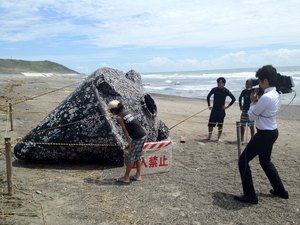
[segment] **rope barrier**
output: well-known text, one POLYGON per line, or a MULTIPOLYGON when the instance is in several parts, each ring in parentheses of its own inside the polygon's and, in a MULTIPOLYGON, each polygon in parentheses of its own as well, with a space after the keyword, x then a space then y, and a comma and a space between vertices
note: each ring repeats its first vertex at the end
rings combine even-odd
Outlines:
POLYGON ((209 108, 206 108, 190 116, 176 124, 169 128, 169 130, 170 130, 182 123, 191 118, 203 112, 209 108))
POLYGON ((58 88, 56 89, 51 91, 40 94, 26 99, 18 102, 13 103, 12 105, 16 105, 24 102, 29 100, 33 100, 34 99, 48 94, 53 93, 55 92, 63 89, 74 85, 79 83, 77 82, 75 82, 68 85, 60 88, 58 88))
MULTIPOLYGON (((81 120, 68 123, 59 125, 55 127, 52 127, 32 132, 34 133, 38 133, 51 130, 68 126, 84 122, 88 120, 100 118, 104 115, 98 115, 96 116, 91 116, 90 118, 86 118, 81 120)), ((78 82, 74 82, 74 83, 68 85, 61 88, 56 89, 49 92, 46 92, 36 96, 17 102, 16 101, 13 105, 19 104, 28 100, 32 100, 39 97, 52 93, 74 85, 75 84, 79 83, 78 82)), ((206 108, 188 117, 169 128, 171 130, 180 124, 197 115, 208 109, 209 108, 206 108)), ((16 112, 12 113, 18 115, 16 114, 33 113, 38 113, 43 114, 43 112, 16 112)), ((123 86, 123 89, 130 91, 128 88, 124 88, 123 86)), ((139 91, 135 88, 134 89, 135 91, 139 91)), ((8 127, 7 125, 6 134, 7 132, 8 127)), ((206 122, 199 122, 202 123, 208 123, 206 122)), ((140 95, 141 98, 144 95, 140 95)), ((235 124, 231 124, 229 125, 233 125, 235 124)))
MULTIPOLYGON (((40 94, 29 98, 27 98, 24 100, 19 101, 14 103, 12 103, 12 105, 16 105, 27 101, 29 100, 33 100, 34 99, 48 94, 53 93, 57 91, 59 91, 65 88, 72 86, 76 84, 78 84, 78 82, 74 82, 70 84, 60 88, 55 89, 51 91, 40 94)), ((1 111, 5 110, 3 109, 5 108, 0 108, 1 111)))
POLYGON ((46 145, 51 146, 49 145, 58 146, 81 146, 98 147, 115 147, 120 145, 114 144, 106 144, 98 143, 100 144, 78 143, 66 143, 48 142, 28 142, 16 141, 18 140, 14 141, 13 140, 12 144, 20 143, 23 144, 40 145, 46 145))
MULTIPOLYGON (((32 132, 33 133, 38 133, 68 126, 88 121, 89 120, 96 119, 100 119, 104 114, 100 115, 94 115, 88 118, 84 118, 84 119, 64 124, 60 124, 60 125, 39 130, 32 132)), ((53 145, 74 146, 116 146, 118 145, 108 144, 85 144, 65 143, 56 143, 36 142, 27 142, 27 143, 35 144, 44 145, 53 145)), ((13 103, 13 105, 16 105, 24 102, 28 100, 32 100, 39 97, 61 90, 74 85, 78 83, 79 82, 75 82, 73 83, 60 88, 31 97, 24 100, 23 100, 13 103)), ((169 130, 171 130, 182 123, 195 116, 203 112, 209 108, 206 108, 202 110, 198 112, 197 112, 190 116, 177 123, 169 128, 169 130)), ((13 114, 18 115, 16 114, 33 113, 38 113, 43 114, 47 112, 14 112, 13 114)), ((7 121, 5 135, 6 135, 8 131, 8 117, 7 119, 7 121)), ((131 93, 132 89, 129 90, 128 88, 122 87, 122 90, 130 91, 131 93)), ((3 114, 3 115, 7 115, 7 117, 9 116, 8 110, 7 109, 7 114, 3 114)), ((134 86, 134 91, 138 92, 138 91, 134 86)), ((235 124, 227 123, 226 124, 234 125, 235 124)), ((26 143, 26 142, 18 142, 19 143, 26 143)), ((138 96, 142 98, 143 95, 138 96)), ((208 123, 206 122, 199 122, 202 123, 208 123)))
MULTIPOLYGON (((99 118, 104 115, 99 115, 97 116, 91 116, 90 118, 86 118, 81 120, 64 124, 54 127, 44 129, 33 132, 33 133, 37 133, 45 131, 63 127, 76 124, 88 120, 99 118)), ((10 105, 16 105, 24 102, 30 100, 32 100, 39 97, 64 89, 78 83, 79 82, 75 82, 73 83, 72 83, 63 87, 47 92, 28 98, 24 100, 19 101, 12 104, 10 105)), ((15 115, 19 114, 30 113, 38 113, 43 114, 43 112, 17 112, 11 113, 10 111, 10 115, 15 114, 15 115)), ((121 88, 124 90, 130 91, 132 91, 127 88, 121 88)), ((139 90, 136 90, 138 89, 134 87, 135 92, 139 92, 139 90)), ((8 111, 7 109, 7 114, 2 114, 5 115, 9 115, 8 111)), ((144 95, 142 94, 138 96, 141 97, 144 95)), ((7 134, 7 130, 6 128, 6 132, 7 134)), ((1 110, 3 110, 2 108, 1 110)), ((7 120, 8 122, 8 119, 7 120)))
MULTIPOLYGON (((59 125, 54 127, 51 127, 43 129, 36 131, 32 132, 34 133, 38 133, 51 130, 58 128, 67 127, 65 126, 73 125, 75 124, 84 122, 88 120, 96 119, 100 119, 100 118, 105 115, 103 114, 99 115, 94 115, 88 118, 84 118, 84 119, 68 123, 59 125)), ((206 110, 208 109, 206 108, 188 117, 176 124, 169 128, 170 130, 174 128, 180 124, 197 115, 201 113, 206 110)), ((235 125, 237 124, 231 123, 219 123, 217 124, 224 125, 235 125)), ((45 113, 43 112, 26 112, 29 113, 45 113)), ((202 121, 196 123, 201 123, 205 124, 207 123, 206 121, 200 122, 202 121)), ((17 113, 14 114, 21 114, 21 112, 17 113)), ((7 116, 9 115, 7 114, 6 114, 7 116)), ((6 131, 8 129, 7 127, 6 131)))
POLYGON ((46 114, 50 112, 40 112, 30 111, 32 112, 28 111, 23 112, 19 111, 21 112, 12 112, 13 115, 23 114, 21 115, 26 114, 46 114))
POLYGON ((103 114, 101 115, 94 116, 96 115, 94 115, 90 117, 82 119, 83 120, 80 120, 68 123, 59 125, 54 127, 51 127, 39 130, 32 132, 33 134, 38 133, 45 131, 52 130, 58 128, 65 127, 71 125, 77 124, 78 123, 85 122, 85 121, 99 118, 99 119, 103 116, 105 115, 103 114))

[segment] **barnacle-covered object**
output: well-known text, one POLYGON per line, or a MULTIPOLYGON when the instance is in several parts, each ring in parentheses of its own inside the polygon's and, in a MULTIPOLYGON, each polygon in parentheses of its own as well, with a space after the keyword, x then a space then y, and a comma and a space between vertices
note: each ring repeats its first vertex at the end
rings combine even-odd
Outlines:
POLYGON ((151 96, 144 91, 140 74, 132 70, 125 74, 121 71, 110 68, 100 68, 93 73, 65 99, 15 146, 14 151, 16 157, 23 160, 40 161, 90 161, 102 164, 119 165, 123 165, 123 149, 126 144, 124 135, 121 128, 112 114, 107 111, 107 105, 111 100, 116 99, 122 102, 126 110, 131 111, 145 128, 147 131, 147 141, 159 141, 167 139, 169 135, 169 130, 165 124, 157 117, 157 108, 155 102, 151 96))

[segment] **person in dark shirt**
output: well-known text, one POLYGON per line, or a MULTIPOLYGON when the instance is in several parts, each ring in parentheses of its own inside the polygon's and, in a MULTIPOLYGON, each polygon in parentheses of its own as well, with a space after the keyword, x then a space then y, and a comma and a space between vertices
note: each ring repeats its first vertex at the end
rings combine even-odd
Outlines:
POLYGON ((126 167, 126 169, 123 177, 118 178, 117 183, 128 184, 132 181, 141 181, 141 157, 144 144, 146 140, 147 135, 145 129, 141 125, 137 119, 129 112, 125 111, 123 104, 117 100, 113 100, 108 103, 108 107, 111 113, 116 116, 117 121, 121 127, 127 140, 127 145, 125 149, 124 159, 126 167), (136 163, 136 173, 134 176, 130 176, 131 169, 136 163))
POLYGON ((241 124, 241 140, 243 144, 244 142, 244 140, 245 128, 247 124, 250 128, 251 138, 253 137, 255 132, 254 127, 254 121, 251 121, 249 118, 248 111, 250 107, 251 102, 250 97, 251 93, 255 90, 252 88, 252 82, 251 80, 247 80, 245 84, 245 88, 241 93, 238 100, 239 100, 239 105, 241 112, 240 122, 241 124))
POLYGON ((221 137, 223 126, 224 119, 226 115, 225 110, 229 108, 235 101, 236 100, 232 93, 226 88, 225 87, 226 81, 224 77, 219 77, 217 80, 217 87, 211 89, 211 90, 207 96, 207 102, 208 106, 211 111, 209 119, 208 128, 208 135, 207 140, 210 140, 212 135, 213 129, 217 124, 218 127, 218 141, 221 141, 221 137), (225 105, 225 101, 227 96, 231 97, 231 101, 226 107, 225 105), (210 103, 210 99, 212 95, 214 95, 213 100, 213 106, 211 107, 210 103))

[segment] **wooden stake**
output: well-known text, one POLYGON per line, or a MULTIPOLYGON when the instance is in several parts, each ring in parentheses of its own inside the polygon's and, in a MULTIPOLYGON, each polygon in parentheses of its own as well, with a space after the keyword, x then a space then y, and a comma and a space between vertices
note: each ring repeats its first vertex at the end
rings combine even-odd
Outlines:
POLYGON ((185 143, 186 142, 186 138, 183 136, 181 136, 180 139, 180 143, 185 143))
POLYGON ((240 136, 241 132, 241 126, 239 121, 237 121, 236 124, 237 140, 238 155, 238 160, 241 154, 241 140, 240 136))
POLYGON ((5 141, 6 157, 7 176, 8 190, 8 195, 11 196, 13 195, 13 191, 12 176, 12 169, 11 152, 11 138, 9 137, 5 137, 5 141))
POLYGON ((11 131, 13 131, 13 124, 12 111, 12 103, 9 103, 9 114, 11 127, 11 131))

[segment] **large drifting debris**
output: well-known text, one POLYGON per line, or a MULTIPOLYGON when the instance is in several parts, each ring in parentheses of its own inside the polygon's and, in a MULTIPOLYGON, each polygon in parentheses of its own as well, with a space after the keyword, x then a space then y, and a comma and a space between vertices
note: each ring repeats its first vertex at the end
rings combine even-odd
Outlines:
POLYGON ((123 165, 123 148, 125 145, 125 140, 121 128, 116 121, 112 114, 106 111, 107 103, 113 99, 122 101, 126 109, 132 111, 148 132, 147 141, 160 141, 168 138, 169 134, 169 130, 163 122, 158 118, 156 104, 149 94, 144 93, 141 77, 139 74, 132 70, 125 74, 123 72, 109 68, 102 68, 97 70, 92 74, 89 77, 39 124, 24 137, 21 142, 14 147, 14 152, 17 158, 25 160, 40 161, 92 161, 104 164, 119 165, 123 165))

